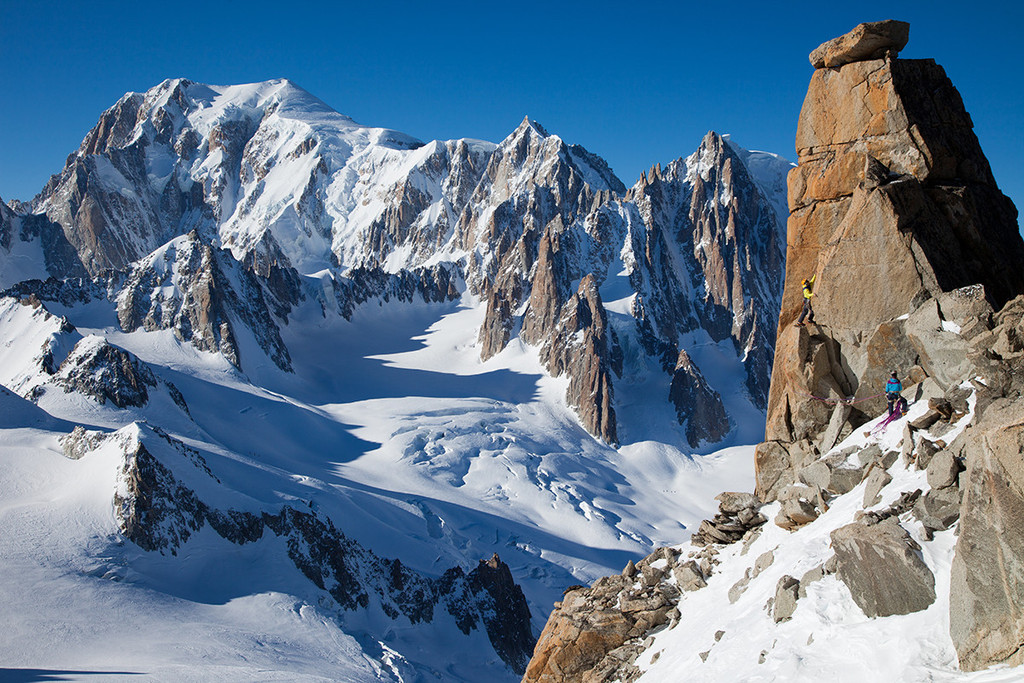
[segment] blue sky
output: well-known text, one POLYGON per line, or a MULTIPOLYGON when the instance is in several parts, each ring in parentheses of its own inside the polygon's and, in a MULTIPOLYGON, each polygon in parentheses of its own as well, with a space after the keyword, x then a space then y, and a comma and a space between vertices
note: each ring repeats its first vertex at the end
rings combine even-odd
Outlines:
POLYGON ((168 77, 182 76, 199 82, 229 84, 287 77, 359 123, 394 128, 424 140, 470 137, 500 142, 527 114, 555 134, 604 157, 628 186, 648 167, 690 154, 708 129, 730 134, 743 146, 777 152, 793 160, 796 121, 812 70, 806 55, 821 42, 848 31, 860 22, 896 18, 911 22, 911 38, 903 57, 937 59, 960 90, 1001 189, 1024 207, 1024 92, 1018 43, 1024 20, 1021 3, 976 1, 821 3, 717 2, 496 2, 266 2, 228 3, 44 2, 0 0, 0 197, 28 199, 57 171, 101 114, 126 91, 144 91, 168 77))

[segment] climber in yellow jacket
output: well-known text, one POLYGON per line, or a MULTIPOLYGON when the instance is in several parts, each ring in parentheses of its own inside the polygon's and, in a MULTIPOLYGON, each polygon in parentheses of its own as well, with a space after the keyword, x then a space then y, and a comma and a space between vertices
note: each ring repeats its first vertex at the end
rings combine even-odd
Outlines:
POLYGON ((814 296, 812 288, 816 275, 812 275, 811 279, 804 279, 802 282, 802 289, 804 300, 803 309, 796 324, 798 326, 803 326, 805 317, 807 317, 809 323, 814 323, 814 313, 810 299, 814 296))

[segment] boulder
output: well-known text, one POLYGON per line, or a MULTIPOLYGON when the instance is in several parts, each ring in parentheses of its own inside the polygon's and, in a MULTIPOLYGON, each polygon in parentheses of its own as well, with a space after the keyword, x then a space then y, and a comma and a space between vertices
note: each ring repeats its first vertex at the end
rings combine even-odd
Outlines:
POLYGON ((994 312, 990 303, 986 300, 984 286, 976 284, 941 293, 936 297, 943 320, 949 321, 959 327, 961 336, 969 339, 976 334, 986 330, 991 329, 994 312))
POLYGON ((714 500, 719 501, 719 508, 721 512, 731 514, 737 514, 746 509, 759 509, 763 504, 754 494, 742 492, 723 492, 716 496, 714 500))
POLYGON ((844 428, 847 424, 852 408, 847 402, 840 402, 835 405, 827 427, 822 435, 819 445, 821 452, 826 453, 832 449, 839 440, 844 428))
POLYGON ((783 489, 797 481, 797 470, 816 459, 818 454, 816 448, 808 441, 786 442, 771 440, 759 444, 755 449, 755 470, 757 485, 755 495, 762 501, 776 500, 783 489))
POLYGON ((910 421, 909 424, 914 430, 926 430, 930 428, 941 419, 942 415, 937 410, 928 410, 921 416, 910 421))
POLYGON ((971 438, 965 441, 966 474, 960 518, 959 535, 951 570, 950 605, 950 632, 962 670, 976 671, 998 663, 1013 667, 1024 663, 1024 528, 1024 426, 1024 417, 1019 398, 995 400, 969 430, 971 438))
POLYGON ((956 386, 969 376, 972 368, 968 355, 970 350, 970 343, 954 332, 944 328, 936 299, 929 299, 910 315, 906 324, 907 337, 920 356, 921 363, 928 375, 935 378, 940 385, 948 389, 956 386))
POLYGON ((915 460, 918 469, 923 470, 928 468, 934 456, 939 450, 935 442, 923 438, 920 439, 914 452, 915 460))
POLYGON ((804 573, 804 574, 799 581, 798 596, 800 598, 806 597, 807 591, 807 587, 811 584, 823 578, 826 572, 823 565, 820 565, 804 573))
POLYGON ((827 464, 823 461, 819 460, 801 469, 798 473, 798 477, 799 481, 811 487, 826 490, 828 489, 831 477, 831 470, 827 464))
POLYGON ((746 590, 751 579, 751 570, 749 567, 742 578, 734 584, 728 591, 728 597, 731 604, 735 604, 746 590))
POLYGON ((617 610, 606 610, 592 614, 584 624, 556 610, 549 619, 539 639, 523 679, 527 681, 543 682, 581 680, 583 675, 598 665, 606 654, 625 643, 633 623, 617 610))
POLYGON ((694 591, 707 586, 707 582, 695 561, 691 560, 685 563, 677 565, 672 570, 678 585, 684 591, 694 591))
POLYGON ((738 512, 737 518, 741 526, 748 530, 751 528, 759 526, 765 523, 766 519, 762 514, 755 509, 751 508, 746 508, 738 512))
POLYGON ((782 491, 779 498, 781 505, 780 510, 775 520, 776 525, 788 530, 792 530, 816 520, 820 513, 815 504, 820 497, 819 490, 800 485, 791 485, 782 491))
POLYGON ((944 397, 934 397, 928 399, 929 410, 938 412, 941 419, 948 421, 952 418, 954 411, 953 407, 950 401, 944 397))
POLYGON ((909 39, 909 23, 893 20, 876 22, 861 23, 848 33, 824 43, 809 54, 810 63, 817 69, 838 67, 853 62, 880 58, 889 53, 897 53, 905 47, 909 39))
POLYGON ((858 460, 862 466, 868 466, 881 457, 882 451, 880 447, 876 444, 872 444, 856 453, 858 460))
POLYGON ((751 530, 764 524, 768 520, 758 511, 763 504, 754 494, 735 492, 725 492, 716 497, 720 504, 719 508, 720 512, 711 520, 702 520, 699 529, 691 538, 691 542, 696 545, 719 544, 729 544, 741 539, 751 530))
POLYGON ((915 403, 923 401, 929 401, 934 398, 938 398, 944 396, 947 392, 933 377, 926 377, 905 393, 909 393, 911 402, 915 403))
POLYGON ((779 623, 790 619, 795 611, 797 601, 799 597, 800 581, 789 575, 784 575, 779 580, 777 584, 773 602, 772 616, 775 623, 779 623))
POLYGON ((755 577, 773 564, 775 559, 773 551, 767 551, 761 554, 755 561, 752 577, 755 577))
POLYGON ((863 468, 851 466, 847 463, 845 456, 837 457, 830 456, 823 460, 816 461, 798 472, 798 477, 801 482, 815 488, 830 492, 837 495, 845 494, 857 486, 862 478, 863 468))
POLYGON ((890 517, 877 524, 869 525, 854 523, 836 529, 831 535, 832 545, 837 557, 838 576, 848 586, 855 601, 868 617, 874 617, 913 613, 925 609, 936 600, 934 575, 920 557, 920 548, 894 518, 890 517))
POLYGON ((641 581, 643 585, 649 587, 657 585, 664 579, 665 574, 665 570, 652 566, 646 563, 641 566, 641 581))
POLYGON ((927 480, 932 489, 941 489, 955 485, 961 468, 960 464, 954 456, 948 451, 943 450, 934 455, 927 467, 927 480))
POLYGON ((825 457, 825 463, 830 467, 830 474, 829 483, 826 490, 837 495, 842 495, 850 491, 858 485, 862 480, 865 468, 853 464, 848 457, 842 454, 825 457))
POLYGON ((908 465, 913 461, 916 445, 914 437, 914 428, 908 423, 904 425, 902 439, 901 443, 900 458, 903 463, 908 465))
POLYGON ((863 506, 866 508, 876 505, 881 501, 880 491, 893 480, 887 471, 879 467, 874 467, 867 477, 863 501, 863 506))
POLYGON ((950 487, 942 489, 932 489, 922 496, 915 504, 913 511, 914 515, 926 529, 937 531, 946 530, 959 519, 961 498, 959 489, 950 487))

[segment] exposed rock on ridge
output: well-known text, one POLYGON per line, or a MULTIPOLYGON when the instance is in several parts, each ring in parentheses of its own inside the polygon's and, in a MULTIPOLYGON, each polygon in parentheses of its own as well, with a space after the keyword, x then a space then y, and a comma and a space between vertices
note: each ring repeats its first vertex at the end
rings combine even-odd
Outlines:
POLYGON ((719 394, 711 388, 684 349, 679 354, 671 382, 669 398, 676 407, 678 417, 681 423, 685 423, 688 442, 693 446, 699 445, 703 438, 713 442, 719 440, 727 434, 730 427, 730 423, 719 394))
POLYGON ((204 489, 219 483, 200 454, 161 431, 136 423, 104 438, 95 439, 95 433, 78 432, 64 447, 81 458, 83 449, 76 445, 84 440, 94 449, 113 439, 125 455, 113 504, 122 533, 145 551, 175 554, 207 524, 220 536, 237 545, 257 542, 268 533, 287 539, 288 556, 299 571, 346 610, 364 610, 376 603, 389 619, 407 618, 412 624, 428 624, 446 613, 464 635, 482 626, 499 656, 516 672, 523 673, 534 643, 526 599, 512 578, 508 567, 495 555, 467 573, 457 566, 435 579, 404 566, 399 559, 384 559, 344 535, 330 520, 286 504, 275 512, 218 508, 203 501, 189 483, 192 479, 205 480, 204 489))
MULTIPOLYGON (((147 330, 171 329, 179 340, 189 342, 201 350, 218 351, 236 367, 241 367, 241 356, 232 318, 243 322, 255 335, 258 343, 272 360, 285 371, 291 369, 291 361, 267 301, 270 295, 261 285, 264 280, 259 279, 235 261, 202 241, 197 232, 193 231, 136 263, 117 299, 118 320, 123 331, 131 332, 141 327, 147 330)), ((295 284, 290 293, 291 300, 284 304, 280 313, 285 314, 301 295, 295 284)))
POLYGON ((963 501, 960 507, 960 534, 951 571, 950 630, 963 670, 979 670, 1000 662, 1013 666, 1024 663, 1024 481, 1020 454, 1024 452, 1024 343, 1024 297, 1019 297, 997 314, 993 331, 976 338, 972 356, 982 360, 988 370, 987 385, 977 385, 980 415, 966 433, 963 456, 968 470, 963 475, 963 501))

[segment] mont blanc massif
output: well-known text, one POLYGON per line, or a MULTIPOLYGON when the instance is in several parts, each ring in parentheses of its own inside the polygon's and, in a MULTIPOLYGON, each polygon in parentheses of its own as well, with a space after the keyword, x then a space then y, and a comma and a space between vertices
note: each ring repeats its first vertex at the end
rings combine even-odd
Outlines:
POLYGON ((691 155, 652 169, 627 188, 600 157, 526 119, 499 144, 468 139, 424 143, 396 131, 359 125, 286 79, 225 87, 174 79, 116 101, 33 200, 0 203, 0 673, 14 680, 655 681, 839 680, 1008 681, 1024 677, 1024 254, 1015 206, 998 190, 956 89, 933 60, 899 60, 910 27, 889 21, 862 25, 812 52, 814 71, 797 127, 797 165, 710 131, 691 155), (895 369, 908 409, 890 418, 882 388, 895 369), (815 316, 795 327, 811 275, 815 316))

